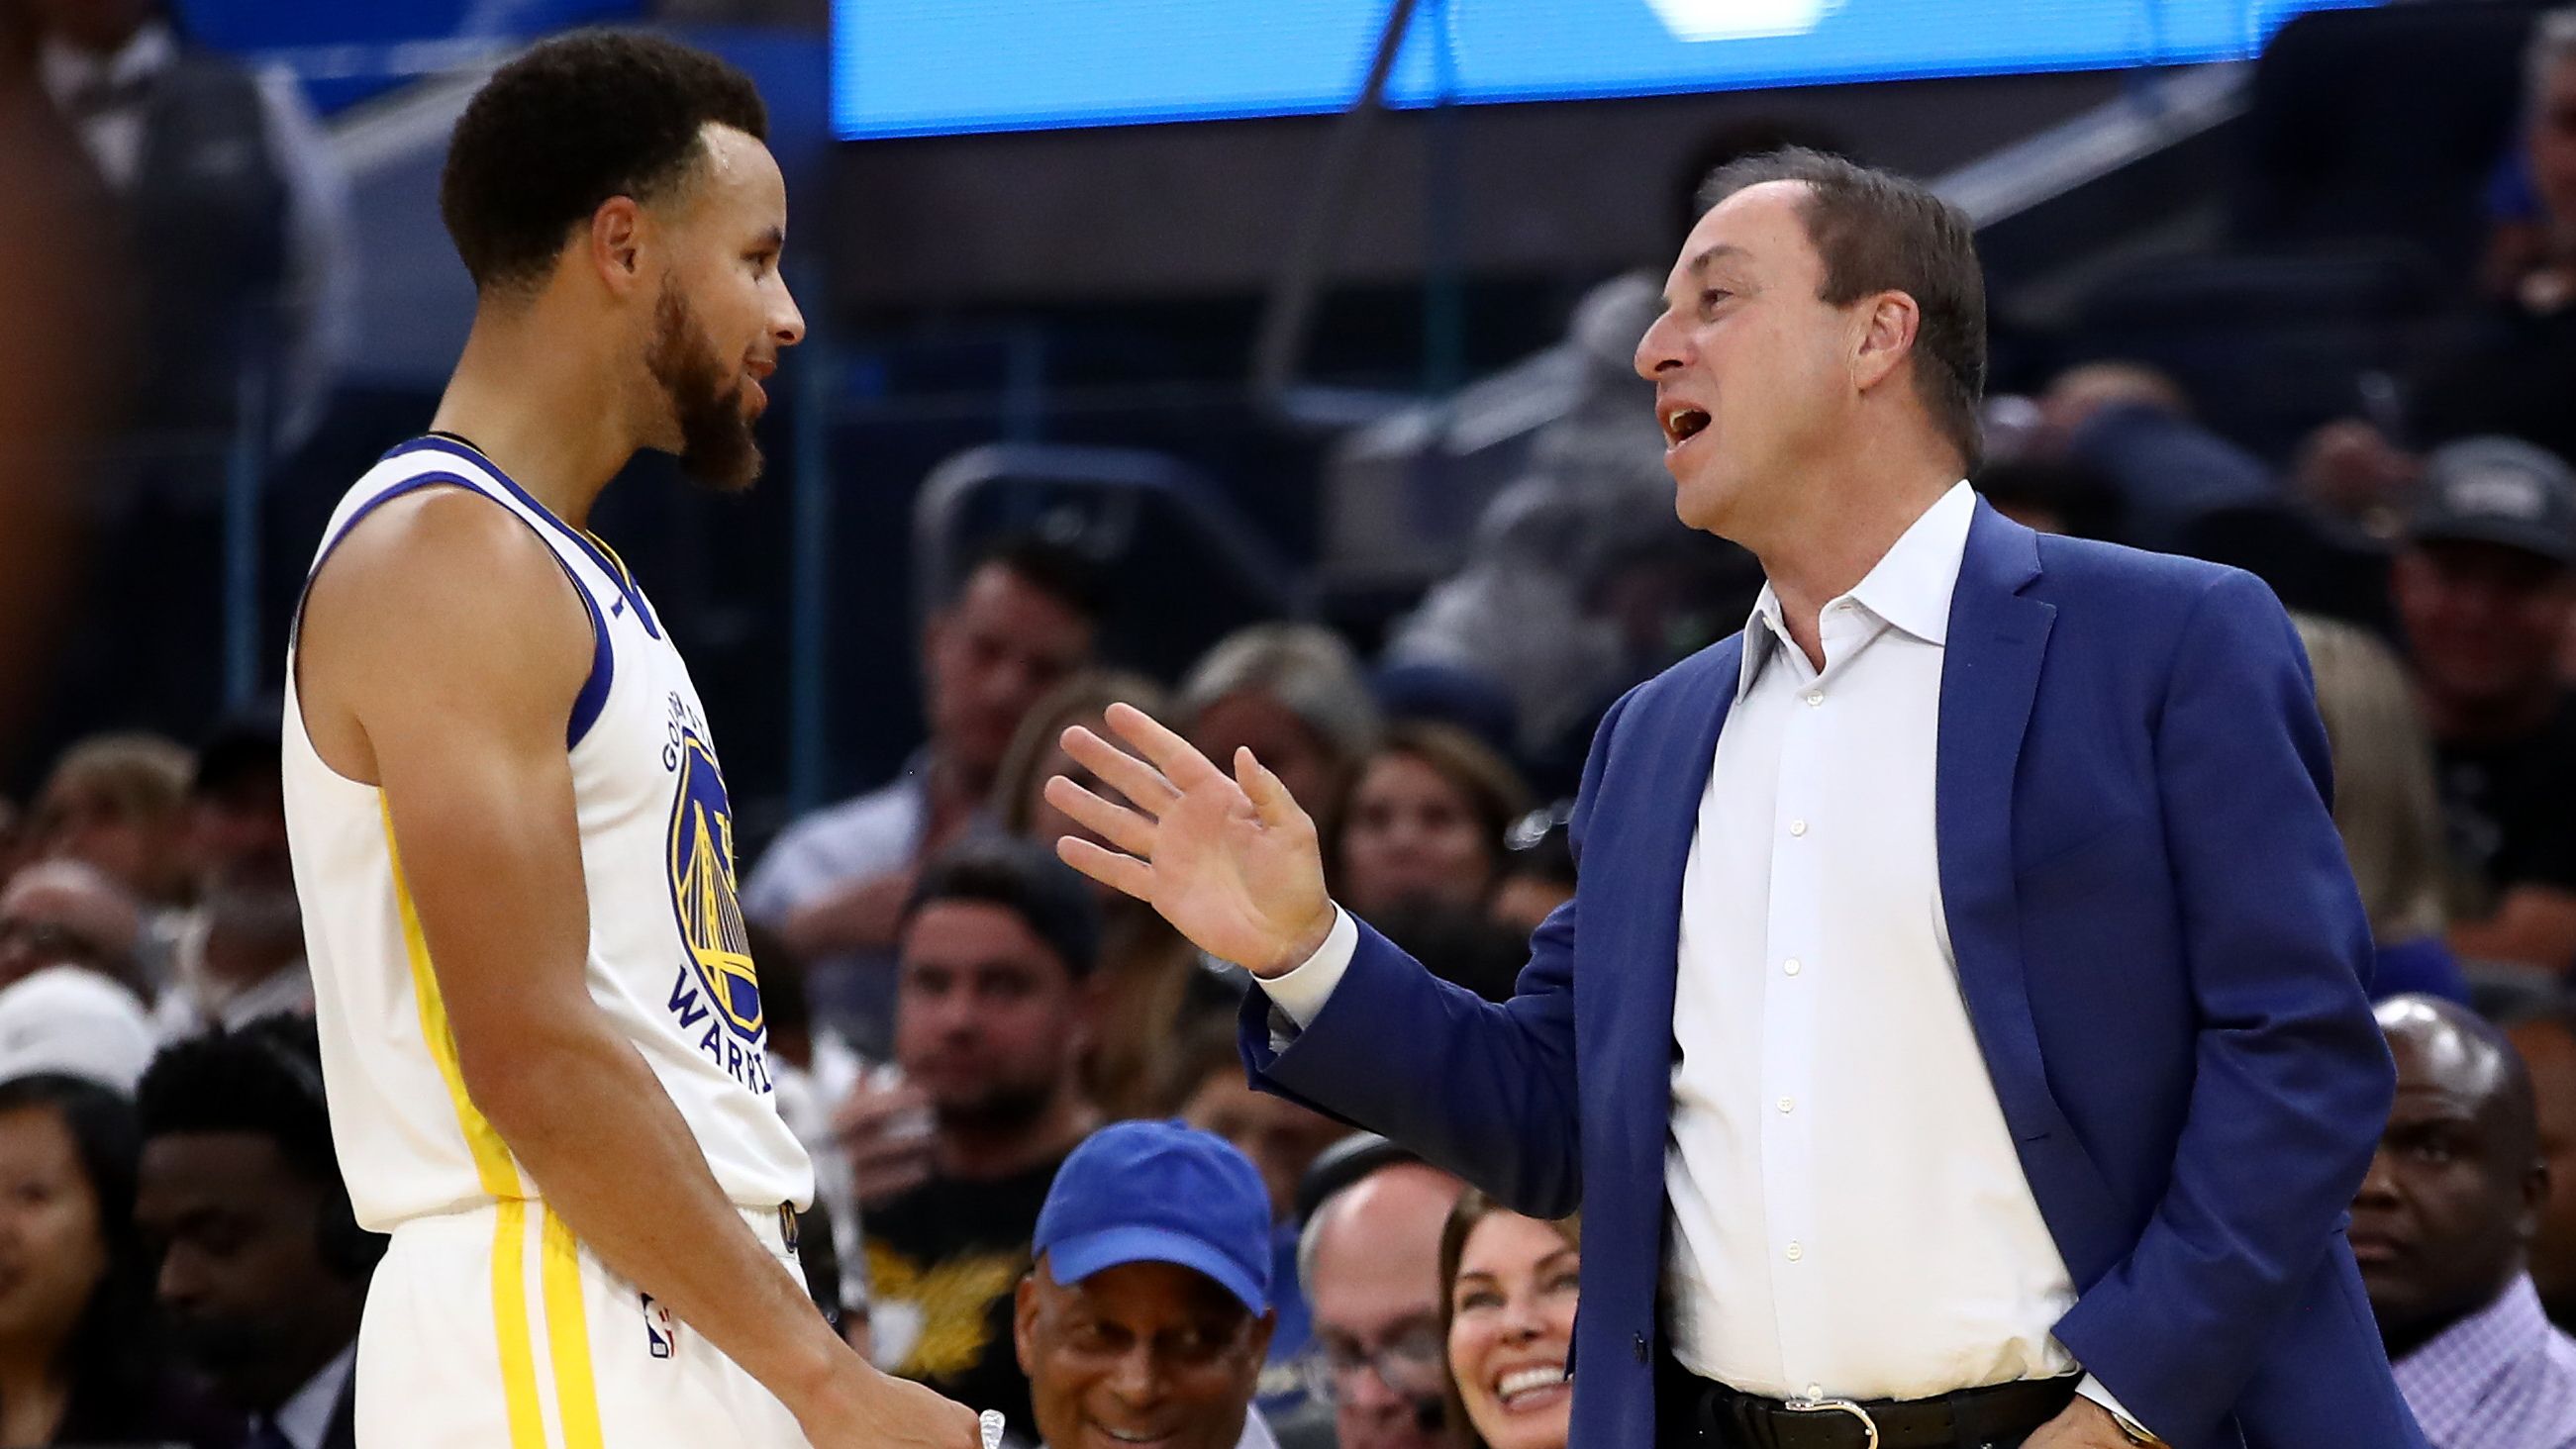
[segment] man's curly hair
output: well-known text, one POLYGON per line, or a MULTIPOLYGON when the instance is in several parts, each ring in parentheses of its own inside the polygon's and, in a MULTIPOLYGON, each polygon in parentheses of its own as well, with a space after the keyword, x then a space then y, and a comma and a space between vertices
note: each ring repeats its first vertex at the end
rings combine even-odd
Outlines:
POLYGON ((651 202, 685 179, 702 157, 701 129, 711 121, 766 140, 767 111, 751 79, 719 58, 657 36, 623 31, 584 31, 538 45, 497 71, 469 104, 454 130, 440 185, 441 216, 479 292, 526 286, 542 279, 576 227, 614 196, 651 202))

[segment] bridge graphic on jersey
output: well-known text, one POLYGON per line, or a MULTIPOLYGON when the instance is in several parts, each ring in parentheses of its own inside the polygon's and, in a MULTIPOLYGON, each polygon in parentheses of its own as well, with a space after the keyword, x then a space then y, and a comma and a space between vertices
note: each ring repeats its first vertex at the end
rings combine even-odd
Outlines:
POLYGON ((698 975, 716 1009, 736 1035, 749 1042, 760 1038, 765 1022, 758 981, 737 896, 733 849, 733 820, 727 792, 713 754, 694 732, 684 735, 679 784, 670 833, 670 875, 680 928, 698 975))

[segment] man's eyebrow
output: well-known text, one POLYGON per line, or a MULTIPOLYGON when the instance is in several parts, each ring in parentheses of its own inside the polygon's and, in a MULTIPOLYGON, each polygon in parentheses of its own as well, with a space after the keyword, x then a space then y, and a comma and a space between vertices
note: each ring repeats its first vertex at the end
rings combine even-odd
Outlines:
POLYGON ((1749 256, 1748 252, 1740 246, 1730 243, 1718 243, 1702 251, 1693 257, 1687 268, 1695 276, 1702 275, 1717 260, 1749 256))
POLYGON ((786 238, 784 228, 775 224, 761 231, 754 239, 753 250, 782 250, 786 238))

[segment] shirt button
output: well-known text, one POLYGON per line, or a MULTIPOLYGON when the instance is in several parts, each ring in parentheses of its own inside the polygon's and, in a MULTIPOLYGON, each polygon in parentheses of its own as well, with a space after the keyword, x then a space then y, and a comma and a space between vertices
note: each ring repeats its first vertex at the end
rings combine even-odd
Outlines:
POLYGON ((1778 1101, 1778 1110, 1784 1114, 1794 1112, 1794 1098, 1783 1096, 1778 1101))
POLYGON ((1795 957, 1785 960, 1783 967, 1784 973, 1789 976, 1798 976, 1804 968, 1800 959, 1795 957))
POLYGON ((1820 691, 1810 691, 1804 697, 1804 702, 1810 706, 1820 706, 1824 701, 1825 695, 1820 691))
POLYGON ((1791 821, 1788 832, 1794 837, 1802 837, 1808 830, 1807 822, 1802 819, 1791 821))
POLYGON ((1807 1385, 1805 1397, 1811 1401, 1821 1400, 1824 1395, 1820 1384, 1811 1383, 1807 1385))
POLYGON ((1802 1244, 1793 1241, 1786 1247, 1786 1256, 1789 1261, 1794 1263, 1802 1260, 1804 1255, 1802 1244))

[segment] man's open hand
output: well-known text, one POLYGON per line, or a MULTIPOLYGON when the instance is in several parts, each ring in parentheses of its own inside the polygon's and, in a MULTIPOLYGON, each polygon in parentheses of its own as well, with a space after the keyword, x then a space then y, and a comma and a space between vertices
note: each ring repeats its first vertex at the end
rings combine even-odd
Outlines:
POLYGON ((1108 728, 1137 751, 1132 755, 1081 726, 1063 735, 1065 750, 1129 803, 1118 804, 1059 775, 1047 781, 1046 799, 1115 848, 1072 837, 1058 840, 1059 857, 1090 877, 1149 904, 1201 950, 1267 978, 1291 970, 1320 948, 1334 921, 1315 826, 1278 779, 1247 750, 1238 750, 1230 777, 1184 740, 1139 710, 1120 703, 1107 711, 1108 728))

